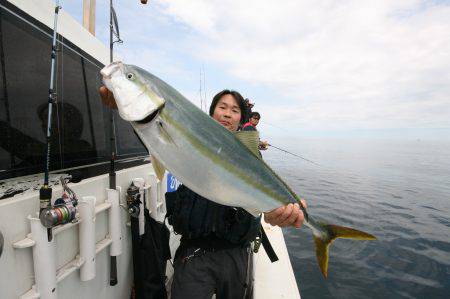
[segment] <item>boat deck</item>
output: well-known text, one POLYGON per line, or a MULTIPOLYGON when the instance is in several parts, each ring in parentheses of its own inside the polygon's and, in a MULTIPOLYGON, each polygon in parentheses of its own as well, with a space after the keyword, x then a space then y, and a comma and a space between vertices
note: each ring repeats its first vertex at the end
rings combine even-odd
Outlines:
POLYGON ((281 228, 277 226, 272 226, 266 223, 262 219, 262 224, 269 239, 279 259, 277 262, 271 263, 262 245, 259 252, 254 255, 254 267, 255 271, 254 276, 254 299, 279 298, 300 299, 300 295, 294 274, 281 228))

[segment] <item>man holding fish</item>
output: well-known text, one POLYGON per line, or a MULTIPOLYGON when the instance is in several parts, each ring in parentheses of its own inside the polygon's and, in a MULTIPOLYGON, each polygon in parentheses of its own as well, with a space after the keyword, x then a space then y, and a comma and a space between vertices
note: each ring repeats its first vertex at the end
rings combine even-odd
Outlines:
MULTIPOLYGON (((175 192, 166 194, 169 222, 173 227, 176 233, 182 235, 179 248, 177 250, 174 263, 175 270, 171 293, 172 298, 211 298, 212 294, 216 293, 217 298, 243 298, 247 291, 250 284, 249 267, 251 256, 250 244, 258 235, 261 229, 259 217, 255 217, 241 208, 231 207, 215 203, 204 198, 183 185, 175 192)), ((236 132, 246 116, 243 112, 245 101, 237 91, 224 90, 213 98, 210 109, 210 116, 230 131, 236 132)), ((264 214, 266 222, 283 227, 290 226, 300 228, 304 220, 304 216, 298 205, 291 203, 264 214)), ((103 86, 100 90, 100 94, 103 101, 108 107, 117 109, 113 93, 103 86)))
POLYGON ((328 224, 314 219, 306 211, 306 205, 258 155, 259 136, 257 131, 236 131, 243 120, 244 101, 238 92, 225 90, 214 97, 208 116, 165 82, 139 67, 114 62, 101 70, 105 86, 100 91, 103 100, 109 107, 117 107, 121 117, 130 122, 151 155, 153 167, 157 176, 162 180, 166 168, 184 184, 172 197, 173 207, 170 216, 175 230, 182 233, 181 245, 176 255, 174 281, 172 287, 172 298, 210 298, 214 292, 218 298, 242 298, 246 291, 246 284, 249 243, 256 235, 260 213, 264 213, 264 220, 272 225, 301 227, 303 223, 312 229, 319 266, 324 276, 328 275, 328 251, 330 243, 337 238, 346 238, 372 240, 374 236, 351 228, 328 224))

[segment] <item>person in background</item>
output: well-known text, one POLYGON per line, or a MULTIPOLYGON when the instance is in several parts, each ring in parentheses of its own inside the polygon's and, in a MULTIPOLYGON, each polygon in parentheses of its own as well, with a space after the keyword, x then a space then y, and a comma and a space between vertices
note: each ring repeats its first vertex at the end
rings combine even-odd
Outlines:
MULTIPOLYGON (((256 126, 257 126, 259 122, 261 117, 259 113, 257 112, 251 112, 249 116, 249 121, 243 125, 242 130, 243 131, 257 131, 256 126)), ((266 141, 260 141, 259 145, 259 149, 262 150, 266 150, 268 147, 268 142, 266 141)))
POLYGON ((244 101, 245 107, 244 119, 243 123, 247 123, 249 120, 250 115, 252 112, 252 108, 254 107, 254 103, 251 103, 249 99, 247 97, 244 101))

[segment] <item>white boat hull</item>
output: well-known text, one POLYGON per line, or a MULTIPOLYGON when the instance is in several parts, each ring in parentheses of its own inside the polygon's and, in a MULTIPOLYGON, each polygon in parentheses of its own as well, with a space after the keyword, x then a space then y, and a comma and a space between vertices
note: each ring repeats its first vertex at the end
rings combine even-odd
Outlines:
MULTIPOLYGON (((4 236, 4 246, 3 253, 0 259, 0 294, 2 299, 17 298, 39 298, 39 290, 35 286, 35 271, 33 265, 33 250, 31 244, 26 244, 34 239, 30 232, 30 223, 28 216, 35 215, 39 208, 38 192, 34 191, 0 201, 0 230, 4 236)), ((117 286, 109 286, 110 253, 109 246, 104 247, 95 256, 95 276, 90 281, 81 281, 79 269, 72 272, 58 283, 55 291, 59 298, 94 298, 98 299, 129 298, 133 279, 130 226, 126 226, 130 218, 125 210, 121 208, 122 254, 117 257, 118 282, 117 286)), ((55 235, 55 255, 53 260, 56 265, 56 270, 60 272, 80 255, 79 232, 79 225, 71 225, 73 226, 55 235)), ((108 175, 102 175, 84 180, 77 184, 70 185, 79 198, 86 196, 95 196, 97 208, 104 204, 107 195, 108 181, 108 175)), ((117 186, 123 190, 127 189, 132 179, 142 177, 149 186, 155 178, 151 165, 148 164, 123 170, 117 172, 117 186)), ((108 215, 105 211, 97 214, 95 220, 95 240, 97 247, 102 246, 101 242, 109 235, 108 215)), ((160 221, 164 216, 165 210, 164 201, 160 197, 157 201, 149 195, 149 200, 155 200, 156 204, 148 204, 158 208, 150 214, 160 221)), ((160 189, 158 195, 163 195, 167 184, 165 180, 158 184, 160 189)), ((172 252, 178 245, 178 238, 172 234, 171 241, 172 252)), ((57 186, 52 190, 55 196, 61 194, 61 187, 57 186)), ((125 203, 125 195, 122 191, 120 198, 121 203, 125 203)), ((171 276, 172 269, 169 265, 167 275, 171 276)), ((52 267, 51 263, 48 267, 52 267)))

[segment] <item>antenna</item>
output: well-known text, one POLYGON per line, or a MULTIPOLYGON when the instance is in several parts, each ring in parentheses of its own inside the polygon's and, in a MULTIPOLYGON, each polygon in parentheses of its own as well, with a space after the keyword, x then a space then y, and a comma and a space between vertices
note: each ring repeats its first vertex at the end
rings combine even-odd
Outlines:
POLYGON ((206 78, 204 66, 202 63, 203 73, 203 87, 204 97, 205 111, 207 112, 208 108, 207 110, 207 105, 206 88, 206 78))
POLYGON ((202 70, 200 67, 199 76, 199 91, 200 105, 200 109, 203 110, 203 106, 202 89, 202 70))
POLYGON ((201 110, 206 112, 208 111, 207 106, 208 106, 206 92, 206 77, 204 68, 204 64, 201 65, 199 72, 199 92, 200 104, 200 108, 201 110))

